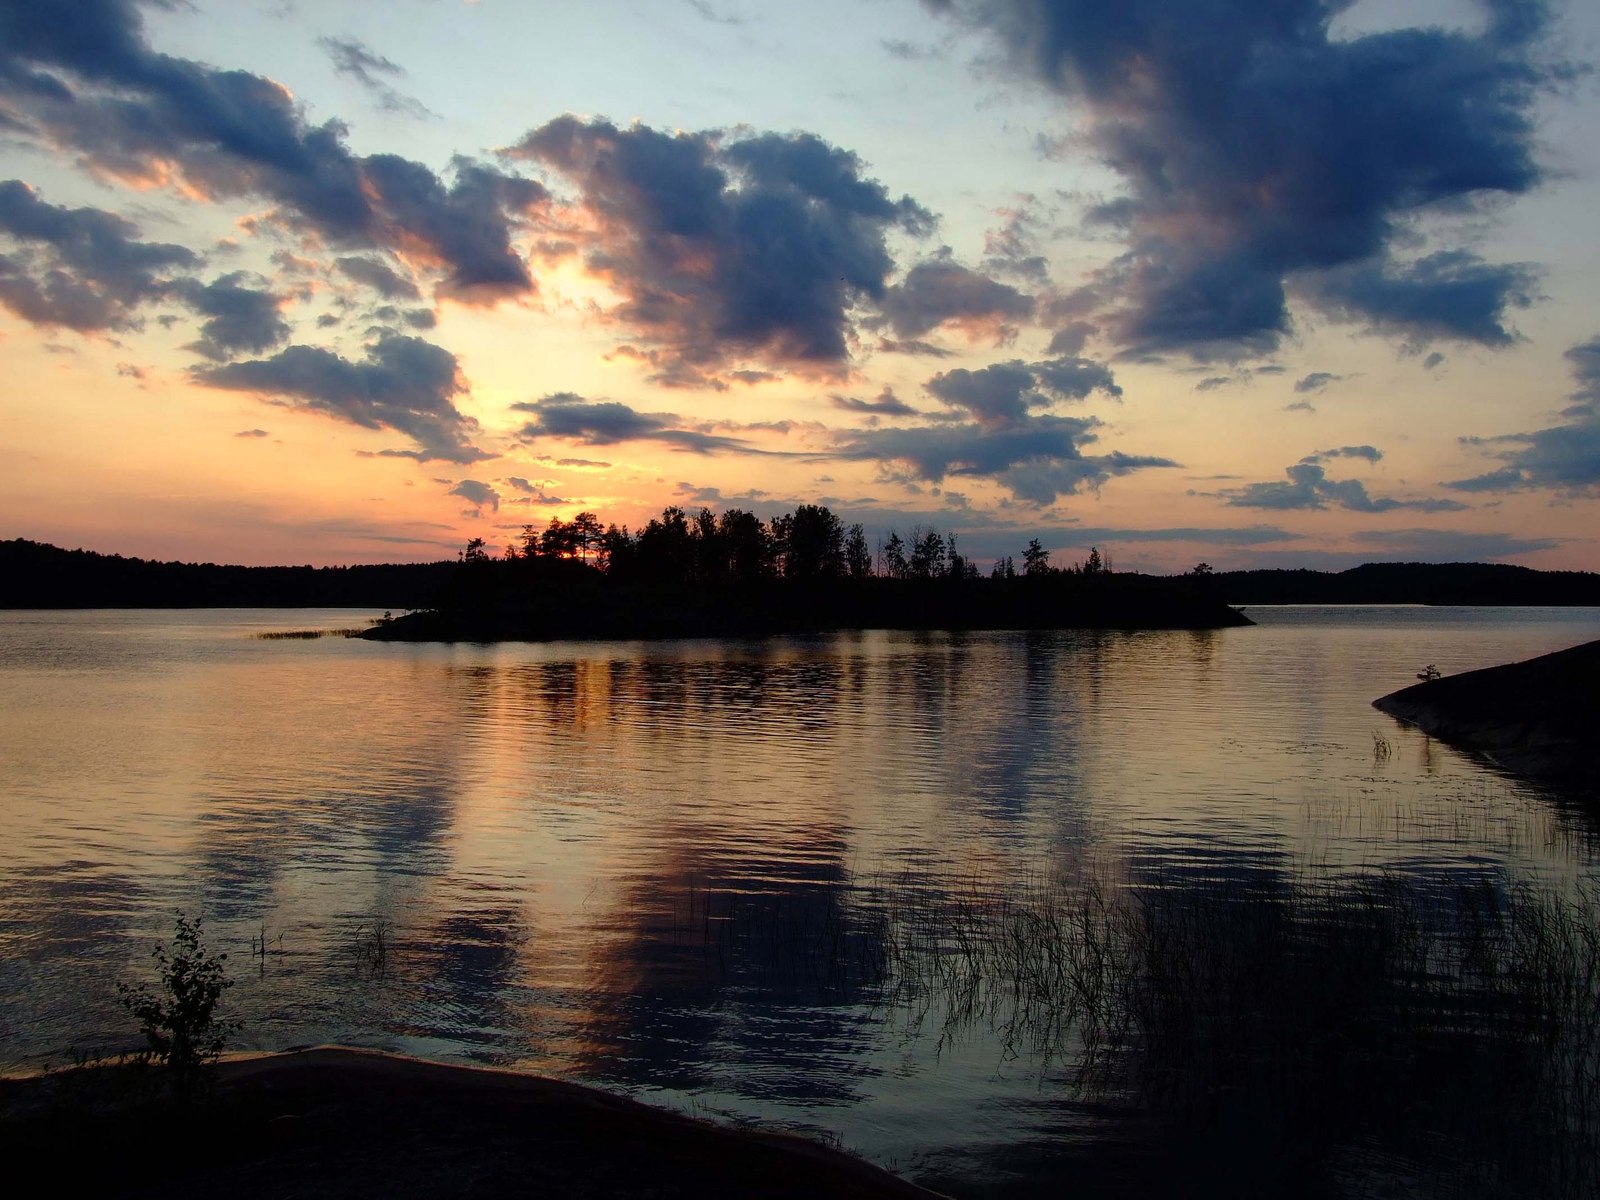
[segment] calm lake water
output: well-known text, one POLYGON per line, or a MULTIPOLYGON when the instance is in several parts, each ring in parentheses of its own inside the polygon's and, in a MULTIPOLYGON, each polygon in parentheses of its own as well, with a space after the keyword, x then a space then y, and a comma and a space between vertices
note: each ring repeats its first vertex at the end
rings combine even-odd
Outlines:
POLYGON ((1053 1068, 975 1031, 956 1038, 862 982, 817 968, 810 942, 853 937, 851 921, 885 880, 979 879, 998 889, 1094 861, 1118 872, 1289 882, 1383 870, 1421 879, 1456 873, 1562 881, 1596 874, 1591 819, 1568 799, 1513 782, 1369 708, 1430 663, 1449 673, 1523 658, 1600 637, 1600 609, 1252 608, 1257 627, 1210 632, 858 633, 767 641, 451 646, 260 638, 262 632, 359 626, 375 614, 342 610, 0 612, 0 1065, 31 1065, 134 1044, 114 983, 147 976, 150 943, 170 933, 174 910, 205 914, 207 941, 229 952, 243 1048, 335 1041, 517 1067, 588 1081, 676 1108, 818 1132, 913 1177, 973 1195, 1021 1186, 1037 1148, 1093 1136, 1053 1068))

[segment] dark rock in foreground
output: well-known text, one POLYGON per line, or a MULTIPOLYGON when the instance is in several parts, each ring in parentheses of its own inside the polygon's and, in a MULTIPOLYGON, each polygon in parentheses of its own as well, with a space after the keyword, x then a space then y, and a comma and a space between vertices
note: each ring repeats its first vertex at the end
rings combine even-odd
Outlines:
POLYGON ((1600 756, 1600 640, 1525 661, 1473 671, 1407 687, 1372 702, 1376 708, 1452 745, 1482 754, 1496 764, 1522 774, 1555 780, 1593 783, 1600 756))
POLYGON ((845 1154, 786 1135, 720 1127, 572 1083, 526 1075, 437 1064, 377 1053, 325 1047, 222 1064, 212 1087, 196 1102, 178 1106, 131 1067, 100 1067, 23 1080, 0 1080, 0 1147, 14 1164, 28 1163, 67 1193, 147 1197, 157 1200, 226 1196, 231 1200, 326 1196, 419 1200, 447 1197, 577 1196, 696 1200, 718 1196, 839 1197, 843 1200, 940 1200, 938 1195, 845 1154))

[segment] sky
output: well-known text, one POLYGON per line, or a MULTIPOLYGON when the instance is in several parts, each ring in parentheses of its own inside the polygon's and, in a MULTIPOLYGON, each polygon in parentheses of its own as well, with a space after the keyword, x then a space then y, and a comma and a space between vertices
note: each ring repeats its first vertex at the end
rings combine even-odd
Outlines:
POLYGON ((470 537, 496 547, 585 509, 635 529, 666 505, 774 514, 821 502, 875 538, 921 526, 956 534, 961 552, 983 563, 1039 539, 1063 563, 1099 548, 1115 570, 1348 566, 1367 561, 1493 561, 1600 571, 1600 5, 1522 0, 818 0, 797 7, 740 0, 590 0, 586 3, 0 0, 0 535, 166 560, 328 564, 451 558, 470 537))

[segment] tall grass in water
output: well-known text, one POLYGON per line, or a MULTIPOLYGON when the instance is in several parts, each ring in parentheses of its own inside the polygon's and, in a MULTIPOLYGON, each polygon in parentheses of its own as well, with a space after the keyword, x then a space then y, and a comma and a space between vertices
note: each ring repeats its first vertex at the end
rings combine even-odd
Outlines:
POLYGON ((314 640, 326 637, 355 638, 360 636, 365 631, 358 628, 342 628, 329 630, 290 630, 257 632, 254 636, 259 640, 314 640))
POLYGON ((869 1003, 942 1046, 969 1038, 993 1039, 1002 1056, 1067 1090, 1101 1121, 1103 1164, 1086 1163, 1129 1195, 1373 1195, 1589 1197, 1600 1194, 1600 887, 1578 884, 1567 890, 1488 877, 1411 881, 1395 873, 1310 881, 1119 877, 1110 873, 1018 879, 980 869, 964 874, 938 870, 853 882, 810 896, 693 892, 672 925, 681 948, 700 951, 709 975, 834 1003, 869 1003))
POLYGON ((1370 1190, 1376 1172, 1402 1177, 1429 1195, 1593 1196, 1600 1190, 1600 896, 1586 887, 1566 896, 1532 885, 1488 881, 1415 883, 1380 875, 1352 881, 1250 888, 1243 884, 1168 880, 1132 885, 1104 878, 1044 879, 1003 887, 975 878, 957 885, 907 877, 876 889, 867 921, 881 941, 884 992, 949 1039, 991 1030, 1005 1052, 1066 1072, 1080 1090, 1126 1114, 1129 1135, 1177 1165, 1196 1193, 1301 1195, 1370 1190))

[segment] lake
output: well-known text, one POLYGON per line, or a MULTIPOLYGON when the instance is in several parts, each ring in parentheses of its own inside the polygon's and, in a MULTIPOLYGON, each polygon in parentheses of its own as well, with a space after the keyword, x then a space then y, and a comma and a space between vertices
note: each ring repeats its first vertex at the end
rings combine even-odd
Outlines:
POLYGON ((906 987, 882 953, 887 909, 1000 901, 1066 873, 1126 888, 1154 878, 1266 891, 1358 879, 1529 881, 1562 893, 1596 877, 1593 808, 1511 779, 1372 710, 1369 703, 1434 664, 1446 674, 1528 657, 1600 637, 1600 609, 1251 608, 1257 626, 1211 632, 857 633, 754 641, 429 645, 261 637, 274 632, 360 627, 377 614, 344 610, 0 612, 0 1064, 21 1068, 136 1044, 114 983, 149 977, 149 950, 180 910, 204 916, 207 943, 228 952, 239 1047, 268 1049, 333 1041, 562 1075, 698 1114, 783 1125, 819 1135, 922 1181, 966 1195, 1029 1194, 1049 1172, 1090 1153, 1109 1118, 1077 1090, 1070 1061, 975 1018, 938 988, 906 987))

